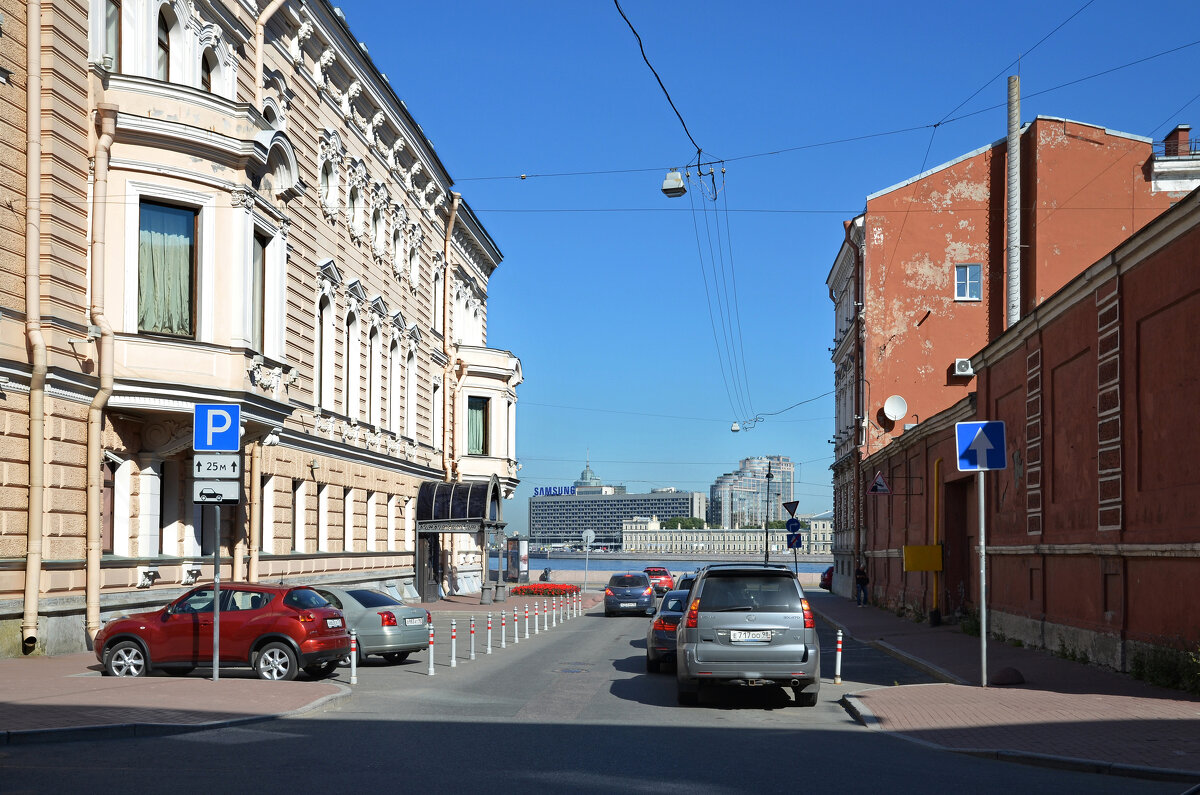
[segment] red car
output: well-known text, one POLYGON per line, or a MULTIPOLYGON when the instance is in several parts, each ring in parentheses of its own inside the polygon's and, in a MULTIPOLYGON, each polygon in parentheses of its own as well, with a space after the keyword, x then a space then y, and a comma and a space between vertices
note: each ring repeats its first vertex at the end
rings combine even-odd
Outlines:
MULTIPOLYGON (((271 680, 293 680, 300 669, 316 679, 331 674, 340 660, 350 653, 350 641, 343 615, 313 589, 248 583, 222 583, 220 590, 220 666, 251 666, 260 678, 271 680)), ((95 654, 109 676, 143 676, 155 668, 180 676, 200 665, 211 665, 213 657, 213 584, 206 584, 193 589, 159 610, 115 617, 107 622, 94 639, 95 654)))
POLYGON ((649 578, 657 594, 662 594, 674 588, 674 584, 673 577, 665 567, 651 566, 644 568, 643 571, 649 578))
POLYGON ((831 591, 832 589, 832 580, 834 571, 834 567, 828 567, 821 575, 819 581, 819 587, 826 590, 831 591))

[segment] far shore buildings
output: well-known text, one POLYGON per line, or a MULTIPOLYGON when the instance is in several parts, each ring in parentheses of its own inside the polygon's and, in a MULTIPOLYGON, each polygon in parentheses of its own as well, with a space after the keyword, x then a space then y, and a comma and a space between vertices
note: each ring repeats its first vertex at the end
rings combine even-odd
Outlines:
POLYGON ((794 500, 794 478, 795 466, 789 457, 775 455, 746 458, 742 460, 737 471, 720 476, 710 488, 707 518, 709 525, 716 527, 762 527, 764 520, 786 519, 787 515, 781 504, 794 500))
POLYGON ((7 153, 0 179, 0 655, 77 652, 89 646, 105 615, 164 603, 194 582, 212 579, 216 554, 222 579, 372 584, 399 593, 436 597, 439 588, 469 589, 479 581, 483 544, 504 526, 502 504, 518 485, 515 416, 522 366, 514 353, 488 345, 489 287, 503 256, 409 110, 330 0, 280 3, 166 0, 140 2, 43 0, 40 6, 2 0, 3 42, 0 129, 7 153), (215 489, 198 486, 193 415, 201 404, 237 405, 241 413, 241 474, 216 527, 215 489))

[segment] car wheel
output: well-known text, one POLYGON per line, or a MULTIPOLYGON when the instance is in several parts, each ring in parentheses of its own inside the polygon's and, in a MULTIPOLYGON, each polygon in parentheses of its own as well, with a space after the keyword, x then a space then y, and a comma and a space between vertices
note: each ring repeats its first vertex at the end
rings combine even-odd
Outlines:
POLYGON ((332 675, 338 666, 338 660, 333 660, 306 666, 303 669, 306 674, 312 678, 317 679, 322 679, 332 675))
POLYGON ((286 644, 279 642, 273 642, 265 645, 259 652, 256 658, 254 667, 259 678, 266 680, 279 680, 286 681, 295 679, 297 672, 297 662, 296 655, 286 644))
POLYGON ((105 658, 105 671, 107 675, 122 677, 140 677, 146 675, 149 667, 147 662, 145 653, 140 645, 133 641, 122 641, 111 648, 105 658))
POLYGON ((405 661, 409 656, 409 652, 390 652, 382 655, 386 662, 396 664, 405 661))
POLYGON ((360 666, 364 665, 368 656, 361 642, 357 643, 357 665, 360 666))
POLYGON ((187 675, 195 670, 195 666, 173 667, 162 668, 168 675, 178 677, 187 675))
POLYGON ((793 691, 796 705, 802 707, 815 707, 818 702, 818 692, 803 692, 798 688, 794 688, 793 691))
POLYGON ((660 661, 656 659, 652 659, 648 654, 646 660, 646 668, 648 673, 656 673, 660 671, 661 665, 660 661))
POLYGON ((611 617, 613 614, 611 610, 605 609, 604 614, 605 617, 611 617))

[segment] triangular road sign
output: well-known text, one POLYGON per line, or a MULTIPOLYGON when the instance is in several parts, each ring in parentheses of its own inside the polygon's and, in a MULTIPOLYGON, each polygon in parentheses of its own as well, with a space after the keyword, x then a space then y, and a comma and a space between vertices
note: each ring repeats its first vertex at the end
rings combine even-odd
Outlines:
POLYGON ((795 516, 795 512, 799 504, 799 501, 791 501, 782 503, 783 508, 787 511, 790 516, 795 516))
POLYGON ((867 493, 872 494, 890 494, 890 489, 885 480, 880 470, 876 475, 870 487, 868 488, 867 493))

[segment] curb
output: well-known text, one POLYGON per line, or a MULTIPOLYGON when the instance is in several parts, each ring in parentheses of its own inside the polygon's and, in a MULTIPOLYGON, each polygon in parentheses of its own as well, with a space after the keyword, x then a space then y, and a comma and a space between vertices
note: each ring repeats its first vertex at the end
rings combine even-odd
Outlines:
POLYGON ((347 698, 353 693, 349 686, 335 682, 329 682, 338 688, 339 692, 324 696, 304 706, 286 712, 246 716, 202 723, 130 723, 6 731, 0 732, 0 745, 20 745, 114 739, 162 737, 244 725, 297 716, 315 710, 333 702, 347 698))

